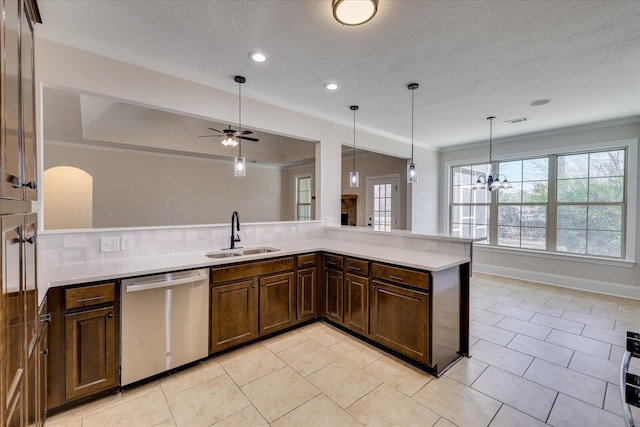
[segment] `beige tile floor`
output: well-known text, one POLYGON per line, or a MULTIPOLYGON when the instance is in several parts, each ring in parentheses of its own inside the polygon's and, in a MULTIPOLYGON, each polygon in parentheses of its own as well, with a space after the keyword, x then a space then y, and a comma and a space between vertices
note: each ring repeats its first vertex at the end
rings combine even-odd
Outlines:
MULTIPOLYGON (((46 427, 70 426, 284 426, 492 426, 623 426, 618 384, 618 373, 627 329, 640 331, 640 301, 605 296, 492 276, 476 274, 472 281, 471 358, 461 360, 441 378, 436 379, 328 325, 318 322, 288 333, 209 360, 195 367, 149 384, 78 407, 50 418, 46 427)), ((640 412, 634 409, 634 418, 640 422, 640 412)), ((633 369, 639 370, 640 364, 634 361, 633 369)))

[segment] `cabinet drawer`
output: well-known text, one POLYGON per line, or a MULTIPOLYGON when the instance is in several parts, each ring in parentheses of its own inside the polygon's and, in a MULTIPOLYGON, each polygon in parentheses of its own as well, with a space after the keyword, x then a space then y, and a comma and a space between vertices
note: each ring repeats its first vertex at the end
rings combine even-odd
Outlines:
POLYGON ((353 274, 360 275, 368 276, 369 272, 369 264, 367 261, 349 258, 346 258, 344 263, 345 265, 345 272, 353 274))
POLYGON ((67 310, 81 307, 85 307, 114 301, 115 297, 115 283, 106 283, 106 284, 86 286, 82 287, 69 289, 65 290, 65 305, 67 310))
POLYGON ((422 272, 375 263, 372 266, 372 276, 376 278, 395 283, 402 284, 428 290, 430 289, 429 273, 422 272))
POLYGON ((217 284, 224 283, 235 280, 239 280, 276 273, 293 270, 295 265, 293 256, 269 261, 255 262, 227 267, 211 268, 212 278, 212 284, 217 284))
POLYGON ((338 270, 342 270, 343 268, 343 257, 335 255, 325 254, 324 257, 324 264, 325 268, 329 269, 338 270))
POLYGON ((307 254, 303 255, 299 255, 297 258, 297 266, 300 270, 300 268, 305 268, 313 266, 316 264, 316 254, 307 254))

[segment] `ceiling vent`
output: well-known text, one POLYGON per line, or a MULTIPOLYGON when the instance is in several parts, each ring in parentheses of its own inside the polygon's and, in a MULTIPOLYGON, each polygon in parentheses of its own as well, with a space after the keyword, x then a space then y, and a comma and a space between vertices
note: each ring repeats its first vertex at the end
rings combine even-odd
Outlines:
POLYGON ((518 123, 524 122, 528 121, 528 117, 520 117, 522 118, 517 118, 505 121, 505 123, 513 124, 518 123))

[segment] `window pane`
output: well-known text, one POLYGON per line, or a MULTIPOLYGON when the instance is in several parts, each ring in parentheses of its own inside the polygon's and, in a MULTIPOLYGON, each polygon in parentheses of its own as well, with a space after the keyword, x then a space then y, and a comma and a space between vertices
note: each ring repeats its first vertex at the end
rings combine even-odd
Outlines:
POLYGON ((468 203, 471 201, 470 198, 471 191, 472 191, 470 186, 453 186, 453 196, 452 203, 468 203))
POLYGON ((624 177, 608 177, 606 178, 591 178, 589 182, 589 202, 623 202, 624 177))
POLYGON ((546 249, 546 228, 536 228, 522 227, 521 232, 521 247, 523 248, 538 249, 542 250, 546 249))
POLYGON ((606 230, 621 231, 622 227, 622 210, 621 206, 590 206, 588 214, 589 222, 589 230, 606 230))
POLYGON ((558 220, 557 218, 558 228, 575 229, 586 229, 587 225, 587 206, 585 205, 577 206, 570 205, 566 206, 558 206, 557 212, 558 220))
POLYGON ((587 253, 593 255, 598 255, 615 257, 619 257, 621 254, 621 232, 601 231, 588 231, 588 242, 587 253))
POLYGON ((502 246, 509 246, 520 247, 520 227, 498 226, 498 244, 502 246))
POLYGON ((310 203, 310 192, 301 192, 299 198, 299 202, 302 203, 310 203))
POLYGON ((624 176, 624 150, 613 151, 594 153, 590 153, 589 176, 592 177, 597 177, 624 176))
MULTIPOLYGON (((548 179, 549 171, 549 159, 545 157, 546 158, 530 159, 522 161, 523 173, 523 177, 522 181, 536 181, 543 180, 546 182, 548 179)), ((510 176, 507 177, 511 180, 510 176)))
POLYGON ((569 230, 559 229, 557 233, 557 249, 559 252, 582 253, 582 254, 586 253, 586 230, 569 230))
POLYGON ((475 181, 474 179, 472 183, 472 172, 471 167, 465 166, 467 167, 457 167, 453 168, 453 185, 470 185, 475 181))
POLYGON ((557 198, 558 202, 588 202, 588 179, 584 179, 568 179, 558 180, 557 187, 557 198))
POLYGON ((524 227, 546 227, 546 206, 523 206, 521 216, 521 225, 524 227))
POLYGON ((547 202, 548 196, 548 181, 543 181, 526 182, 522 184, 522 203, 547 202))
POLYGON ((499 166, 499 173, 505 175, 510 182, 518 182, 522 181, 522 161, 513 161, 509 162, 500 162, 498 168, 499 166))
POLYGON ((500 206, 498 212, 499 216, 498 225, 507 225, 520 226, 520 206, 500 206))
POLYGON ((471 199, 471 203, 490 203, 491 201, 491 193, 485 189, 480 189, 476 190, 470 190, 471 199))
POLYGON ((576 155, 558 156, 558 179, 571 178, 584 178, 588 177, 588 162, 589 158, 588 154, 578 154, 576 155))
POLYGON ((513 188, 506 190, 498 190, 498 195, 499 203, 520 203, 522 195, 522 184, 517 182, 511 182, 513 188))

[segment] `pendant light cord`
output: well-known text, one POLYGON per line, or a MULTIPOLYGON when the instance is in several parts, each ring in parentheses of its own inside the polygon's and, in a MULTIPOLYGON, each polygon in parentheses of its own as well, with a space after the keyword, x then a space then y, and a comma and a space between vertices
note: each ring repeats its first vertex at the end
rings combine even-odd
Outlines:
POLYGON ((412 100, 411 121, 411 162, 413 165, 414 155, 414 142, 413 144, 414 136, 414 97, 415 91, 414 89, 411 91, 412 95, 412 100))
POLYGON ((492 128, 493 118, 490 118, 490 167, 492 170, 492 128))
POLYGON ((355 140, 356 136, 355 123, 355 119, 356 111, 354 108, 353 113, 353 170, 355 173, 355 165, 356 149, 355 140))
POLYGON ((241 89, 242 83, 239 82, 239 132, 238 136, 239 148, 239 157, 242 157, 242 142, 241 144, 242 136, 241 115, 241 110, 242 112, 241 105, 241 89))

